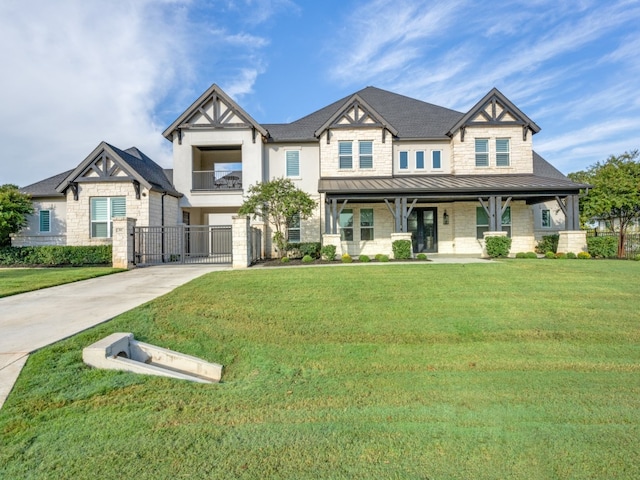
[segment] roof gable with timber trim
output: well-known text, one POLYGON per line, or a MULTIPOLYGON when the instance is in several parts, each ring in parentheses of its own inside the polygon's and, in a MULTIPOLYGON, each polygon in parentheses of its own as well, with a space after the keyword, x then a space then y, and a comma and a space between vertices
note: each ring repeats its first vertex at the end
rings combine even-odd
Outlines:
POLYGON ((523 139, 526 139, 528 130, 534 134, 540 132, 540 127, 517 107, 495 87, 490 92, 471 108, 450 130, 448 133, 451 137, 459 130, 461 130, 461 137, 464 141, 464 131, 466 127, 473 126, 522 126, 523 130, 523 139))
POLYGON ((327 130, 335 128, 356 128, 369 127, 382 128, 387 130, 394 136, 398 135, 398 130, 361 97, 357 94, 354 94, 323 124, 314 132, 314 136, 318 137, 327 130))
POLYGON ((169 141, 173 141, 173 133, 177 130, 180 136, 181 129, 234 128, 251 128, 259 133, 264 137, 268 137, 268 132, 218 86, 213 84, 162 133, 169 141))
POLYGON ((177 197, 181 196, 170 184, 161 167, 137 149, 133 148, 128 151, 123 151, 103 141, 73 170, 62 180, 56 188, 57 192, 64 193, 70 186, 84 182, 130 182, 141 185, 150 190, 165 192, 177 197))

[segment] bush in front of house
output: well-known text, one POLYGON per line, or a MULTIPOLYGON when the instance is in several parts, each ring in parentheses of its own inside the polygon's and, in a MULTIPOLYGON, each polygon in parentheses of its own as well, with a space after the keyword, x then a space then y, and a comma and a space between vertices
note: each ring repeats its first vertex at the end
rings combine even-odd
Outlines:
POLYGON ((305 263, 311 263, 315 260, 314 259, 313 257, 309 255, 305 255, 302 259, 302 262, 305 263))
POLYGON ((335 260, 336 252, 336 246, 334 245, 326 245, 321 248, 320 252, 321 254, 321 259, 331 261, 335 260))
POLYGON ((360 261, 358 262, 367 263, 371 261, 370 257, 366 255, 360 255, 358 259, 360 261))
POLYGON ((352 263, 353 260, 351 256, 347 253, 346 253, 342 255, 341 259, 343 263, 352 263))
POLYGON ((427 255, 423 253, 419 253, 416 255, 416 259, 422 261, 426 261, 427 259, 427 255))
POLYGON ((640 261, 640 253, 636 254, 633 258, 634 261, 640 261))
POLYGON ((490 236, 486 238, 486 248, 488 256, 492 258, 503 258, 508 256, 511 246, 512 241, 510 237, 504 236, 490 236))
POLYGON ((384 255, 380 253, 379 253, 377 254, 376 254, 374 258, 375 258, 376 261, 380 261, 380 258, 384 255))
POLYGON ((392 248, 393 254, 395 259, 410 259, 412 255, 412 244, 410 240, 395 240, 392 244, 392 248))
POLYGON ((569 259, 575 259, 577 258, 576 254, 572 252, 568 252, 567 254, 566 252, 566 258, 569 259))
POLYGON ((553 234, 551 235, 547 235, 543 236, 536 246, 535 249, 536 252, 542 254, 546 254, 546 252, 551 251, 556 254, 558 245, 559 238, 559 234, 553 234))
POLYGON ((558 259, 567 259, 567 254, 563 252, 559 252, 555 254, 555 258, 558 259))
POLYGON ((577 259, 590 259, 591 257, 591 255, 587 252, 582 251, 577 254, 577 259))
POLYGON ((286 256, 285 256, 281 258, 281 262, 285 264, 290 262, 290 258, 286 256))
POLYGON ((600 236, 601 237, 587 237, 587 249, 592 258, 615 258, 617 255, 618 239, 617 237, 609 236, 604 237, 600 236))
POLYGON ((556 257, 555 253, 552 251, 548 251, 543 255, 548 259, 555 259, 556 257))
POLYGON ((38 246, 16 247, 4 247, 0 249, 0 265, 7 266, 47 266, 51 267, 64 266, 107 265, 111 265, 112 261, 112 249, 111 245, 97 245, 95 246, 38 246))
POLYGON ((526 252, 525 254, 525 258, 530 259, 537 259, 538 257, 536 253, 534 252, 526 252))
POLYGON ((380 254, 378 258, 378 256, 376 256, 378 261, 381 262, 389 262, 389 257, 388 255, 380 254))
POLYGON ((321 242, 304 242, 298 244, 299 252, 304 256, 309 256, 315 259, 320 258, 321 252, 321 242))

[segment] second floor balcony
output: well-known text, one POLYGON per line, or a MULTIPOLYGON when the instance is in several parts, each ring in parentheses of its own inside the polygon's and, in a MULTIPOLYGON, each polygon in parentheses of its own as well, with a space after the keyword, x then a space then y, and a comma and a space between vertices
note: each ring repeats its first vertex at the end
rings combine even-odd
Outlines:
POLYGON ((219 191, 242 190, 242 170, 236 170, 231 171, 225 170, 201 170, 201 171, 192 171, 192 191, 219 191))

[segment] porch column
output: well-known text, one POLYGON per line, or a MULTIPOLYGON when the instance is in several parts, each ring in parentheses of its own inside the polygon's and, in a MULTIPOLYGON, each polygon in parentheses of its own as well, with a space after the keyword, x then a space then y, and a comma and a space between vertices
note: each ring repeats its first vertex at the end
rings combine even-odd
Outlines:
POLYGON ((400 199, 401 198, 397 197, 395 199, 395 232, 402 232, 401 210, 400 199))
POLYGON ((401 218, 402 223, 401 228, 401 232, 402 232, 406 233, 408 229, 407 220, 408 215, 407 206, 407 197, 402 197, 401 200, 402 217, 401 218))
POLYGON ((336 234, 338 233, 338 220, 337 203, 337 199, 333 198, 335 199, 332 199, 332 226, 331 233, 335 235, 336 234))
POLYGON ((331 216, 329 200, 325 198, 325 233, 330 233, 331 226, 331 222, 330 217, 331 216))

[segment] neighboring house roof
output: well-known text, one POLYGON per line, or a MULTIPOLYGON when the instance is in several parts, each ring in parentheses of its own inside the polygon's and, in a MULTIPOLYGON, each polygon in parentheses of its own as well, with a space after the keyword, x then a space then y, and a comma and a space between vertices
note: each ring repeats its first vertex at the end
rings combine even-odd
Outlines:
POLYGON ((399 140, 412 139, 448 139, 447 133, 465 114, 381 89, 370 86, 333 103, 296 121, 286 124, 262 124, 269 132, 271 141, 277 142, 284 141, 317 141, 317 132, 328 125, 332 119, 337 116, 356 99, 360 99, 381 118, 380 122, 394 129, 390 130, 399 140))
POLYGON ((230 125, 226 121, 231 113, 244 121, 242 127, 251 126, 265 137, 268 135, 267 131, 221 89, 215 84, 213 84, 163 132, 163 136, 168 140, 172 141, 173 137, 173 133, 183 127, 187 128, 196 127, 209 127, 218 128, 230 125), (187 122, 196 114, 200 114, 209 120, 209 124, 195 125, 187 122), (212 115, 209 114, 202 108, 212 100, 214 105, 212 115), (227 107, 228 111, 223 112, 217 111, 218 100, 227 107))
POLYGON ((28 194, 33 198, 48 197, 62 197, 65 195, 55 189, 73 170, 69 170, 61 173, 40 181, 20 188, 20 192, 28 194))
POLYGON ((129 179, 136 181, 150 190, 166 193, 180 198, 182 194, 176 191, 160 166, 134 146, 124 151, 105 142, 101 142, 77 167, 65 176, 56 188, 56 192, 63 193, 71 183, 78 181, 100 180, 105 181, 123 181, 129 179), (108 169, 106 165, 97 166, 96 162, 105 154, 117 164, 117 168, 125 172, 126 176, 114 176, 114 169, 108 169), (99 173, 99 177, 82 177, 89 170, 99 173))

